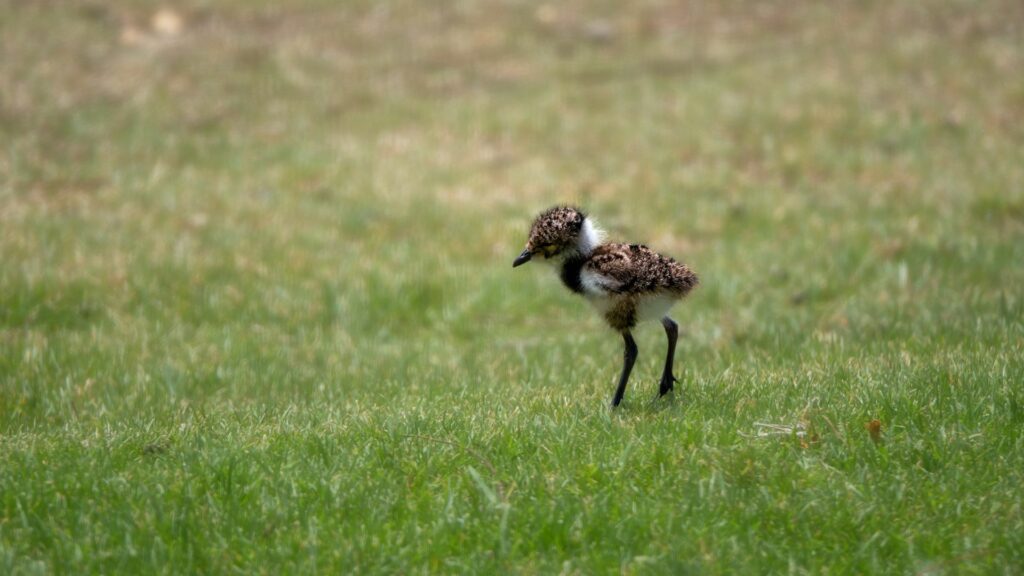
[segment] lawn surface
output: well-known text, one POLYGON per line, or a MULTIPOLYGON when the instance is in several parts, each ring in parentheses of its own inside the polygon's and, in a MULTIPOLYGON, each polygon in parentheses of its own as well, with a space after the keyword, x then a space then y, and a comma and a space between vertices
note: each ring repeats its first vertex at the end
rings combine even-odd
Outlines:
POLYGON ((626 12, 619 3, 268 2, 188 0, 159 13, 149 1, 0 1, 0 574, 73 573, 839 573, 1012 574, 1024 571, 1024 5, 1019 2, 639 2, 626 12), (636 331, 641 354, 622 408, 609 411, 622 341, 541 265, 511 269, 534 213, 558 201, 582 204, 619 240, 642 242, 685 261, 701 275, 702 285, 673 313, 682 329, 674 398, 655 399, 665 343, 656 323, 636 331))

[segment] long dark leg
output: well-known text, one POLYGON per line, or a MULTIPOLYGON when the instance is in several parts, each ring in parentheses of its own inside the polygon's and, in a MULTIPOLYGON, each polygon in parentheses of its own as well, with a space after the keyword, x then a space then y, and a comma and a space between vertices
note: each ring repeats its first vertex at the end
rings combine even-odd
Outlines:
POLYGON ((667 354, 663 373, 660 384, 660 395, 663 396, 674 389, 674 384, 677 380, 673 375, 672 370, 678 334, 678 324, 667 316, 661 320, 667 336, 668 342, 667 354))
POLYGON ((630 374, 638 354, 638 350, 635 342, 629 330, 622 332, 625 344, 624 355, 624 362, 617 389, 612 404, 613 409, 619 405, 623 397, 630 374))

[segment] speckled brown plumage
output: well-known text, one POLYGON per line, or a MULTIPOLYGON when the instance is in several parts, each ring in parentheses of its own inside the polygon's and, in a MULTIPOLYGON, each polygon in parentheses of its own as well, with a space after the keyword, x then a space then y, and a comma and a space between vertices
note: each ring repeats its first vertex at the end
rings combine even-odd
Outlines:
POLYGON ((697 275, 685 265, 673 259, 654 252, 645 245, 609 243, 597 246, 584 265, 584 269, 615 280, 617 284, 609 286, 609 291, 618 294, 628 294, 639 295, 662 291, 681 297, 686 295, 698 282, 697 275))
POLYGON ((697 275, 686 265, 639 244, 602 243, 600 230, 583 212, 573 207, 557 206, 540 214, 533 223, 525 250, 513 261, 513 268, 540 258, 555 266, 560 278, 567 288, 583 296, 598 309, 609 326, 621 333, 625 344, 624 364, 612 405, 618 406, 638 351, 630 331, 641 321, 660 319, 665 330, 669 345, 659 391, 663 395, 671 391, 676 380, 671 371, 679 326, 667 315, 673 304, 688 294, 698 283, 697 275))
POLYGON ((559 247, 569 246, 579 234, 586 215, 576 208, 565 206, 556 206, 540 214, 535 220, 531 228, 527 244, 527 250, 534 251, 546 246, 559 247))

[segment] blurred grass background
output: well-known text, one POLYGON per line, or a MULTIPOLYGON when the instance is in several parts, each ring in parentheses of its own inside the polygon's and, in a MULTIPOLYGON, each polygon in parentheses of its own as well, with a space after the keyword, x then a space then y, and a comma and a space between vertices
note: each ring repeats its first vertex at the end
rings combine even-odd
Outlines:
POLYGON ((594 572, 890 572, 1013 573, 1021 570, 1024 394, 1024 5, 1012 1, 838 2, 298 2, 189 1, 180 3, 0 0, 0 571, 9 573, 159 571, 594 572), (659 328, 639 332, 641 358, 622 411, 606 411, 621 353, 619 339, 545 270, 509 268, 535 212, 557 202, 580 203, 618 239, 644 242, 695 267, 703 284, 674 314, 683 327, 676 399, 652 403, 664 342, 659 328), (805 427, 805 438, 756 439, 758 421, 805 427), (876 447, 862 425, 878 417, 885 441, 876 447))

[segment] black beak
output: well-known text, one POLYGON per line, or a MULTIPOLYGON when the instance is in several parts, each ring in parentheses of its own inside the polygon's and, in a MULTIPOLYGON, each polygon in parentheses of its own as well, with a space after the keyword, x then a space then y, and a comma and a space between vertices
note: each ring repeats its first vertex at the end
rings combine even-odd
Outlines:
POLYGON ((531 260, 532 255, 528 249, 524 249, 524 251, 514 260, 513 264, 513 268, 517 267, 531 260))

